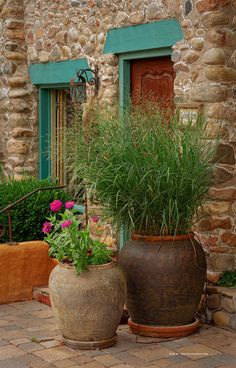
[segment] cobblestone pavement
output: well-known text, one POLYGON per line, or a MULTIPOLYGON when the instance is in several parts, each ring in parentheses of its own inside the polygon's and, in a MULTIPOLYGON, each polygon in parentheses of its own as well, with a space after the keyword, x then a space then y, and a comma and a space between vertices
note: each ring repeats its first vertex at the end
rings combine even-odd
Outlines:
POLYGON ((104 350, 86 351, 73 350, 62 345, 60 333, 56 325, 51 308, 43 304, 33 301, 28 301, 4 305, 0 305, 0 368, 78 368, 141 368, 145 367, 154 368, 172 367, 177 368, 236 368, 236 333, 231 332, 211 326, 202 326, 198 332, 191 336, 174 340, 153 339, 133 336, 129 331, 126 325, 120 325, 118 332, 119 340, 115 346, 104 350))

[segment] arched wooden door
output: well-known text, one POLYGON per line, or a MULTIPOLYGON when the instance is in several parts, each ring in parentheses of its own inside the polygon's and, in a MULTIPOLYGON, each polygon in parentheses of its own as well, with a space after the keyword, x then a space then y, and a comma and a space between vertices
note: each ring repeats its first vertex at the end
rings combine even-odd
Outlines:
POLYGON ((132 105, 137 105, 144 104, 150 102, 157 104, 161 108, 167 109, 173 111, 174 105, 174 83, 175 73, 173 67, 173 63, 170 57, 160 57, 156 58, 144 59, 133 60, 131 63, 131 95, 132 105))

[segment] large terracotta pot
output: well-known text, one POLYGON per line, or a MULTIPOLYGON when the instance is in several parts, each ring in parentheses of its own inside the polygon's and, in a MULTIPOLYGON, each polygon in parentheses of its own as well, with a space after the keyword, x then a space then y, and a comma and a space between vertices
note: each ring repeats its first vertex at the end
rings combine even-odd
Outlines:
MULTIPOLYGON (((157 326, 184 326, 191 324, 196 327, 197 324, 194 319, 200 300, 204 286, 206 271, 206 262, 204 252, 200 244, 194 239, 192 235, 186 235, 171 237, 151 237, 134 235, 131 240, 127 241, 120 253, 119 260, 119 264, 122 268, 125 274, 127 283, 127 300, 126 305, 131 318, 129 323, 132 330, 137 333, 147 336, 162 336, 159 330, 154 328, 157 326), (146 328, 150 325, 150 329, 146 328)), ((187 326, 188 334, 191 332, 187 326)))
POLYGON ((81 349, 89 349, 104 348, 115 344, 117 337, 116 332, 123 310, 126 294, 126 282, 122 271, 115 263, 111 262, 107 264, 98 266, 89 266, 87 271, 82 272, 78 277, 74 267, 67 264, 60 264, 52 271, 49 281, 49 289, 52 306, 54 312, 60 329, 63 335, 65 344, 71 347, 81 349))

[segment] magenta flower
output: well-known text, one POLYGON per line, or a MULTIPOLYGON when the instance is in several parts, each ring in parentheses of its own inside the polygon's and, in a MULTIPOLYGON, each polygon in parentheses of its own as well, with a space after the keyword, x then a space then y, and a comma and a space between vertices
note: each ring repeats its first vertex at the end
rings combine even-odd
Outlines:
POLYGON ((69 219, 65 221, 61 224, 61 228, 63 229, 67 228, 72 224, 72 220, 69 219))
POLYGON ((52 228, 52 223, 48 222, 45 222, 43 225, 42 232, 45 234, 50 233, 52 228))
POLYGON ((94 223, 97 223, 99 220, 99 216, 96 215, 91 217, 91 221, 94 223))
POLYGON ((62 202, 59 200, 54 200, 50 205, 50 207, 51 211, 56 212, 60 211, 62 207, 62 202))
POLYGON ((74 201, 67 201, 65 204, 65 208, 68 209, 72 209, 74 207, 75 203, 74 201))

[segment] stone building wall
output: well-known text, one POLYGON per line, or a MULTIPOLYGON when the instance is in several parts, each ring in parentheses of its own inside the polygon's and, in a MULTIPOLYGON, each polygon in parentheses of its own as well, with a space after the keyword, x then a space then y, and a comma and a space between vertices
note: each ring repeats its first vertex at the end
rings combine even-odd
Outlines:
POLYGON ((209 323, 212 319, 217 326, 236 331, 236 288, 223 287, 217 286, 210 286, 207 288, 206 311, 206 315, 209 323))
POLYGON ((185 38, 174 46, 172 57, 176 73, 175 86, 175 95, 176 103, 196 103, 201 105, 208 122, 208 138, 215 139, 219 134, 220 138, 218 153, 218 167, 216 171, 216 186, 210 190, 210 201, 203 209, 208 213, 199 223, 198 232, 207 252, 211 280, 216 281, 219 274, 223 269, 232 269, 236 267, 236 177, 235 172, 236 124, 236 0, 230 0, 73 0, 0 0, 0 8, 1 14, 0 29, 3 29, 0 47, 1 57, 0 126, 1 138, 0 158, 2 153, 6 170, 20 178, 23 171, 37 175, 37 141, 38 131, 37 108, 37 89, 30 84, 27 69, 28 63, 44 63, 86 57, 92 66, 97 65, 99 69, 100 85, 98 98, 108 104, 118 97, 118 57, 114 55, 106 55, 102 52, 107 32, 111 28, 140 24, 167 18, 176 18, 181 25, 185 38))
POLYGON ((2 152, 6 173, 14 173, 15 178, 21 178, 22 173, 37 174, 37 150, 38 130, 34 112, 35 108, 35 99, 31 95, 33 88, 29 80, 28 74, 27 55, 27 49, 25 39, 24 3, 16 0, 0 1, 1 16, 0 25, 2 30, 0 47, 1 55, 0 75, 1 79, 0 104, 0 128, 3 133, 1 136, 1 141, 0 156, 2 152), (34 119, 31 118, 34 113, 34 119))

